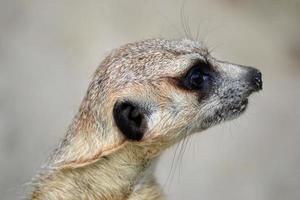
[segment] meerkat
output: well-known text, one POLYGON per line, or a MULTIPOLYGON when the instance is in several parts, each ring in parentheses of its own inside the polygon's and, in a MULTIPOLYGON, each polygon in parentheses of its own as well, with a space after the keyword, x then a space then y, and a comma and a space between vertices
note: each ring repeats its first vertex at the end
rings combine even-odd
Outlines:
POLYGON ((247 108, 249 95, 262 89, 262 83, 261 72, 254 68, 235 64, 218 60, 210 55, 209 51, 201 43, 188 39, 151 39, 134 43, 130 43, 112 51, 103 61, 94 75, 79 110, 62 141, 49 160, 45 168, 33 181, 29 199, 38 200, 77 200, 81 199, 94 200, 161 200, 165 197, 153 174, 158 158, 164 150, 186 137, 194 133, 203 131, 224 121, 234 119, 241 115, 247 108))

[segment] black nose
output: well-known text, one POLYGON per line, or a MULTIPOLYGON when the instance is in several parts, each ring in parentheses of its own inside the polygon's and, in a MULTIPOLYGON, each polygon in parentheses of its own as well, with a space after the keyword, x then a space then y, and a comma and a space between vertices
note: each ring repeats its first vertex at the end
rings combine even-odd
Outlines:
POLYGON ((252 68, 249 72, 249 79, 251 87, 256 91, 262 90, 263 87, 262 76, 261 72, 259 70, 252 68))

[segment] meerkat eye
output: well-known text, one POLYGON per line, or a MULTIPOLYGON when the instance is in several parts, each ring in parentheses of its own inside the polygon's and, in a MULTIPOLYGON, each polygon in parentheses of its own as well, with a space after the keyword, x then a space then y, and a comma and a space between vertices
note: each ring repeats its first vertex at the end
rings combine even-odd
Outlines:
POLYGON ((183 85, 188 89, 194 90, 198 90, 202 89, 206 86, 207 86, 210 79, 210 75, 207 72, 208 68, 209 68, 208 64, 204 63, 198 63, 192 67, 187 73, 183 79, 183 85))
POLYGON ((205 78, 203 73, 201 72, 199 68, 195 68, 195 70, 194 68, 190 74, 189 80, 190 86, 193 86, 191 87, 196 88, 200 86, 204 80, 204 78, 205 78))

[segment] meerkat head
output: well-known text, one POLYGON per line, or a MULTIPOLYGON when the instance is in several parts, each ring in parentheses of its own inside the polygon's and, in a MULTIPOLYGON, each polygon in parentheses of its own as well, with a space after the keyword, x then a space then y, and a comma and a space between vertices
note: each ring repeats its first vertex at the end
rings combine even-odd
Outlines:
POLYGON ((261 73, 254 68, 217 60, 209 54, 202 44, 188 39, 176 40, 153 39, 125 45, 115 50, 105 59, 97 70, 89 87, 87 94, 63 144, 65 150, 57 155, 63 155, 63 164, 84 164, 108 154, 130 142, 140 144, 164 144, 168 146, 191 134, 202 131, 224 121, 234 119, 243 113, 247 107, 249 94, 262 89, 261 73))

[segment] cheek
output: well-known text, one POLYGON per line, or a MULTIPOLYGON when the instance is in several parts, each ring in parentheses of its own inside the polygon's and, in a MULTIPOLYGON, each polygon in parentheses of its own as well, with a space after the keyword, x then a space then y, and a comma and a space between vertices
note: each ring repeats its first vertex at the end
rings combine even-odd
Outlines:
MULTIPOLYGON (((192 93, 181 93, 173 92, 172 95, 172 102, 170 102, 170 108, 169 110, 172 117, 175 123, 177 123, 181 124, 181 127, 188 128, 196 123, 198 123, 201 116, 201 109, 202 111, 201 105, 202 101, 200 100, 199 102, 199 95, 192 93)), ((173 125, 176 126, 176 124, 173 125)))
POLYGON ((163 96, 160 92, 160 97, 157 101, 157 106, 157 110, 148 116, 148 122, 149 132, 144 136, 147 138, 153 138, 159 136, 166 136, 169 138, 176 138, 180 135, 185 135, 190 133, 197 124, 199 124, 199 115, 201 111, 201 102, 199 102, 199 95, 192 93, 184 92, 173 90, 165 90, 163 96), (168 93, 165 92, 168 91, 168 93))
POLYGON ((148 120, 148 126, 150 130, 155 129, 155 128, 159 123, 161 120, 162 113, 160 111, 156 111, 154 112, 149 116, 147 120, 148 120))
POLYGON ((199 94, 195 93, 175 91, 174 91, 170 93, 170 97, 171 101, 170 102, 170 107, 172 107, 171 111, 172 110, 174 110, 178 112, 192 112, 197 111, 198 108, 199 110, 199 94))
POLYGON ((201 103, 200 101, 200 113, 203 117, 212 115, 220 106, 220 98, 218 96, 214 96, 202 101, 201 103))
POLYGON ((208 119, 215 115, 217 110, 220 108, 220 100, 217 96, 215 97, 210 97, 196 102, 197 106, 196 106, 192 108, 187 112, 185 116, 188 123, 187 125, 191 132, 199 132, 207 128, 202 124, 208 119))

